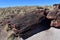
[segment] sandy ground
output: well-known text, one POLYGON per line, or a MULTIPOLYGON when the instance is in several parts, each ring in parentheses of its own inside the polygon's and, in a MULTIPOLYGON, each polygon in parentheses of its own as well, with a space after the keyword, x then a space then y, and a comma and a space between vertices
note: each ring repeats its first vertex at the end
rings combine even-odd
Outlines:
MULTIPOLYGON (((46 30, 38 33, 26 39, 27 40, 60 40, 60 29, 57 29, 52 27, 48 30, 46 30)), ((7 33, 5 31, 1 31, 0 29, 0 40, 7 40, 7 33), (2 35, 3 35, 3 36, 2 37, 2 35)), ((17 38, 14 40, 22 40, 24 39, 17 38)))
POLYGON ((46 30, 36 34, 31 37, 25 40, 60 40, 60 29, 57 29, 52 27, 48 30, 46 30))

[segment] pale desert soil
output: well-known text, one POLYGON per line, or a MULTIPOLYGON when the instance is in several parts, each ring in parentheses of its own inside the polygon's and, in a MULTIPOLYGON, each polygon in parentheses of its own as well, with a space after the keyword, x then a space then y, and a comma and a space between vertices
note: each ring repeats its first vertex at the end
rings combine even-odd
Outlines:
MULTIPOLYGON (((50 29, 40 32, 26 39, 27 40, 60 40, 60 29, 58 29, 51 27, 50 29)), ((2 30, 0 30, 0 40, 7 40, 7 32, 6 32, 2 30)), ((14 40, 22 40, 24 39, 17 38, 14 40)))
POLYGON ((25 40, 60 40, 60 29, 57 29, 52 27, 48 30, 46 30, 36 34, 31 37, 25 40))

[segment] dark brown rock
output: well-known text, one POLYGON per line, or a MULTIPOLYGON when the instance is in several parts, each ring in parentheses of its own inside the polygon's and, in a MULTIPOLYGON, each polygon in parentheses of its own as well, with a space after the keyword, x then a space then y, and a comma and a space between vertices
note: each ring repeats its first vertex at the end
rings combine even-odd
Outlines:
POLYGON ((60 4, 55 4, 53 5, 54 9, 60 9, 60 4))
POLYGON ((59 11, 56 15, 56 20, 55 18, 52 22, 51 20, 51 26, 60 27, 60 13, 59 11))
POLYGON ((28 13, 22 16, 20 15, 18 15, 11 20, 8 24, 8 27, 12 29, 10 30, 12 30, 16 33, 19 33, 17 32, 21 33, 34 27, 32 25, 40 23, 41 21, 45 19, 44 10, 35 10, 35 11, 28 13), (32 26, 32 27, 31 28, 31 26, 32 26))

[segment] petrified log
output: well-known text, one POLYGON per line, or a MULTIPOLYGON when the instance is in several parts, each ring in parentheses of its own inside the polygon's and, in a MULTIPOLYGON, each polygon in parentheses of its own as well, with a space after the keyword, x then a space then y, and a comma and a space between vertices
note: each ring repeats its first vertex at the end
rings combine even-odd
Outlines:
POLYGON ((11 20, 8 24, 8 27, 12 29, 10 30, 12 30, 16 33, 21 33, 30 29, 34 27, 31 25, 38 24, 43 20, 45 19, 44 11, 42 10, 39 11, 34 11, 26 14, 22 16, 20 15, 18 15, 11 20), (31 26, 32 26, 32 27, 31 28, 31 26))

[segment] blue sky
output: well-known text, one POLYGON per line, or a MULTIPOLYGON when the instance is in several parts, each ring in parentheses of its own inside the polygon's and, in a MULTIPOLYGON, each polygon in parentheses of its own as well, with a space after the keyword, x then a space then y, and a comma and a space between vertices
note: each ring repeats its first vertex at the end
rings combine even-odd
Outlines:
POLYGON ((56 3, 60 3, 60 0, 0 0, 0 7, 7 7, 20 6, 43 6, 48 5, 52 5, 56 3))

